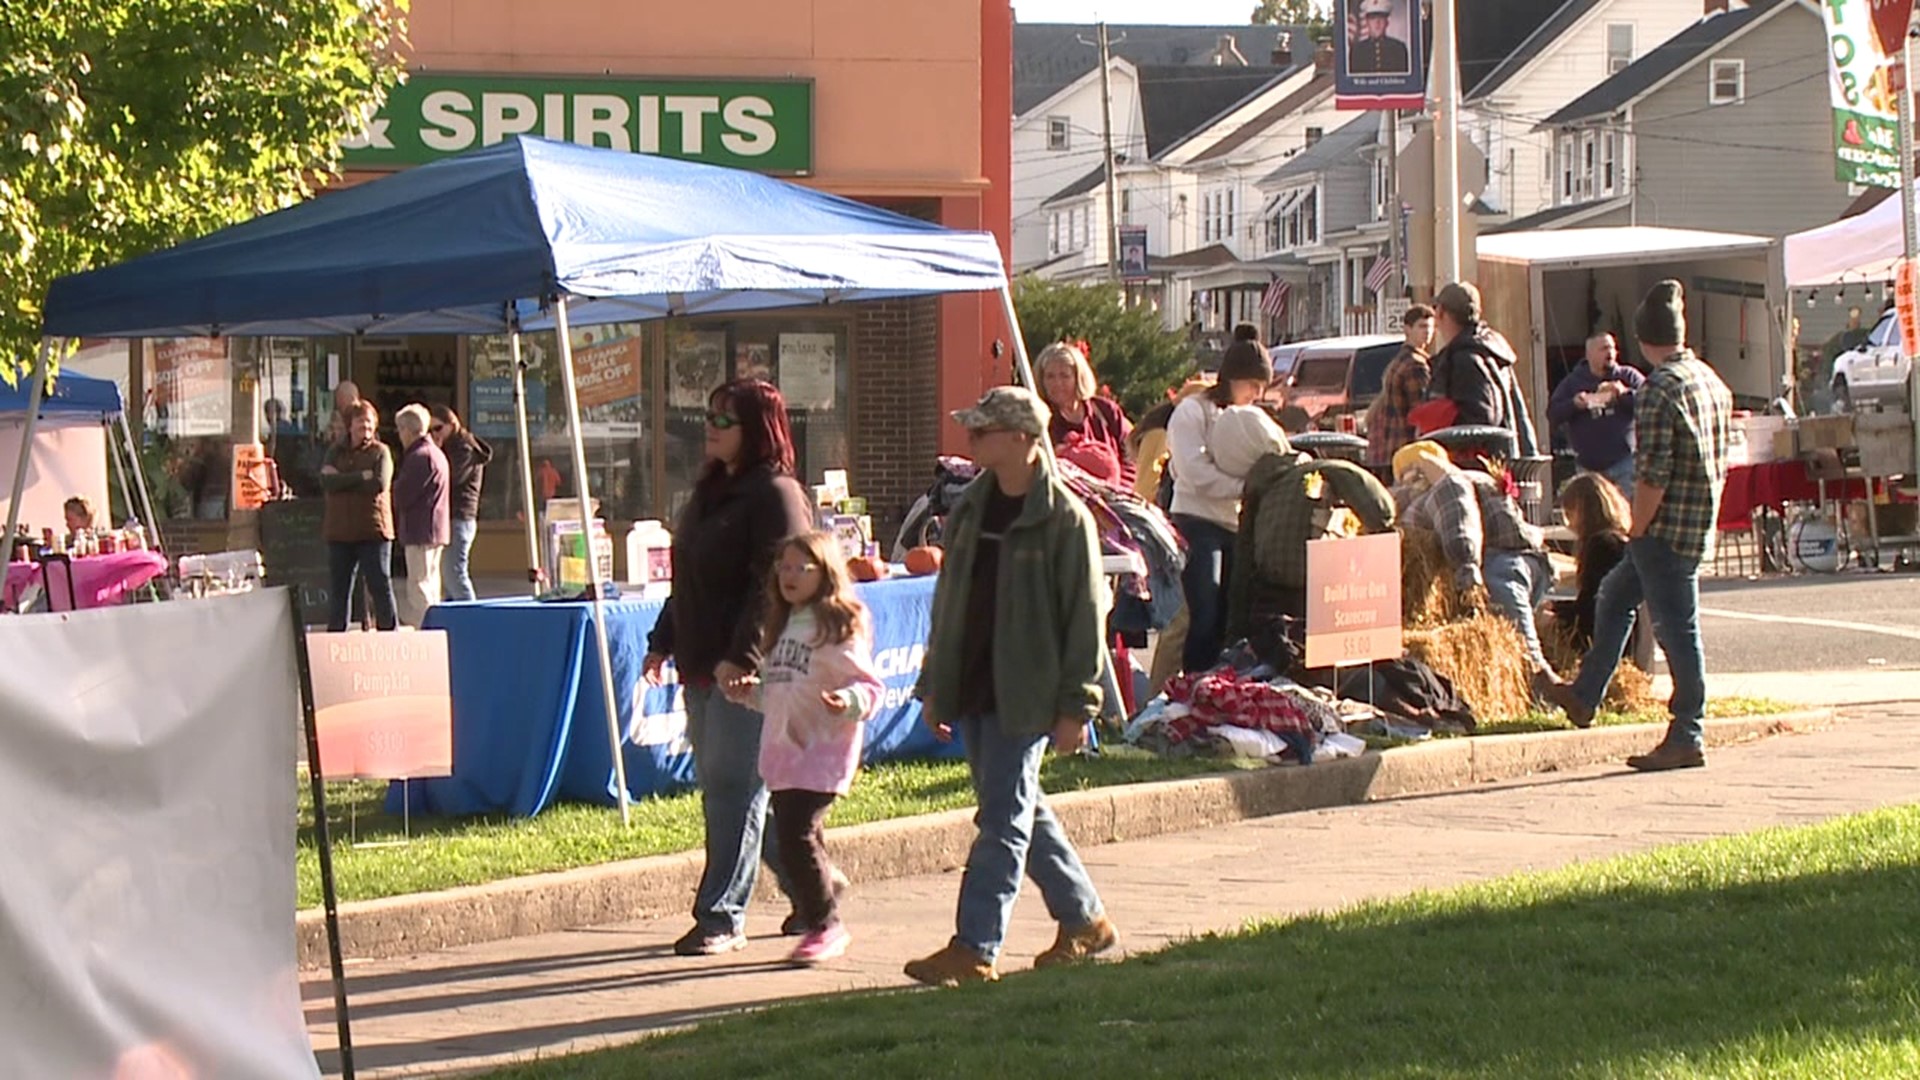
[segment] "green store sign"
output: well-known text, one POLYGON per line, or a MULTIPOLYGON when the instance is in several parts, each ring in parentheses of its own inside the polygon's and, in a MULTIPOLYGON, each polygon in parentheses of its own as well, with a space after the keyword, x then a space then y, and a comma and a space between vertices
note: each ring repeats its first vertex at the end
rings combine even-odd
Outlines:
POLYGON ((804 80, 619 80, 422 73, 395 89, 361 135, 343 145, 347 167, 395 167, 421 164, 500 142, 516 133, 780 174, 805 174, 812 171, 813 84, 804 80))

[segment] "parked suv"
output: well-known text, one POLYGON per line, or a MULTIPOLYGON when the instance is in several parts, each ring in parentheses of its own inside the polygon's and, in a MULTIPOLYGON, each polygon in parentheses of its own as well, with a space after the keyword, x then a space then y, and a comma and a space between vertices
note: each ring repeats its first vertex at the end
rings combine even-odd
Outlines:
POLYGON ((1835 358, 1832 385, 1835 411, 1850 412, 1856 401, 1905 395, 1912 363, 1904 353, 1896 312, 1890 308, 1880 318, 1863 344, 1841 353, 1835 358))
POLYGON ((1295 343, 1276 351, 1275 371, 1281 370, 1279 351, 1286 350, 1289 362, 1282 399, 1282 423, 1290 431, 1333 427, 1342 413, 1362 414, 1381 390, 1383 374, 1404 341, 1396 335, 1365 335, 1295 343))

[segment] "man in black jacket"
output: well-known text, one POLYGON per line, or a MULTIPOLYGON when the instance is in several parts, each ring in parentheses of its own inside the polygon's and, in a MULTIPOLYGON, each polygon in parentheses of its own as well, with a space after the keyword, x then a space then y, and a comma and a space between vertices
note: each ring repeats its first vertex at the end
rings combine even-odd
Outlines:
POLYGON ((1528 410, 1515 373, 1516 353, 1505 337, 1482 321, 1480 294, 1472 283, 1456 282, 1444 286, 1435 297, 1436 338, 1444 343, 1433 358, 1429 397, 1451 400, 1458 409, 1453 424, 1504 427, 1514 434, 1514 452, 1522 456, 1535 456, 1538 445, 1528 410))
POLYGON ((470 601, 476 599, 469 568, 469 557, 476 530, 485 467, 492 458, 491 446, 463 426, 453 410, 443 404, 432 408, 431 436, 444 453, 449 468, 451 538, 446 550, 442 573, 444 597, 450 601, 470 601))

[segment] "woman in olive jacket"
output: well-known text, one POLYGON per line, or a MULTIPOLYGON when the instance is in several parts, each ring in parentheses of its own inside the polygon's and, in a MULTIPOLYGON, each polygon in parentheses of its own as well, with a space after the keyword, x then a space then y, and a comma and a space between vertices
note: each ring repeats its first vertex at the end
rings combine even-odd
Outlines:
POLYGON ((672 592, 650 636, 644 669, 647 682, 658 685, 666 659, 672 658, 681 682, 705 821, 705 866, 693 910, 696 925, 674 944, 680 955, 715 955, 745 947, 744 916, 762 857, 779 873, 773 834, 765 828, 769 795, 757 768, 763 715, 726 699, 725 690, 754 674, 760 662, 766 580, 781 540, 813 529, 811 504, 793 474, 795 458, 785 403, 778 389, 764 380, 734 380, 710 394, 705 433, 706 464, 674 532, 672 592))

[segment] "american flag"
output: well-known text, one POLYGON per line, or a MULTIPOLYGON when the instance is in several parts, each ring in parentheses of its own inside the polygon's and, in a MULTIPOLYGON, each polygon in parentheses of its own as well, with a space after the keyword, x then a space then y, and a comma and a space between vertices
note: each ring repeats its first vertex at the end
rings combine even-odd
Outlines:
POLYGON ((1290 293, 1290 283, 1275 278, 1264 292, 1260 304, 1262 313, 1272 318, 1284 318, 1287 312, 1290 293))
POLYGON ((1365 284, 1368 289, 1378 294, 1383 293, 1392 279, 1397 268, 1390 256, 1383 255, 1377 258, 1370 268, 1365 279, 1365 284))

